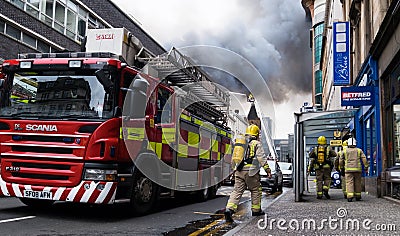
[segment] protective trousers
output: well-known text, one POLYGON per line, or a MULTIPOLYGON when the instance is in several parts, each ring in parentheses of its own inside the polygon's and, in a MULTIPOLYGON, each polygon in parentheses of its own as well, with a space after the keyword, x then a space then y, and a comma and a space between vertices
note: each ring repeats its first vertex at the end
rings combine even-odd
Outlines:
POLYGON ((248 188, 251 194, 252 207, 251 208, 253 212, 257 212, 261 211, 261 202, 262 190, 260 181, 260 177, 259 172, 253 176, 249 176, 249 171, 235 171, 235 181, 234 188, 231 194, 226 207, 228 209, 230 209, 236 212, 238 207, 239 202, 244 191, 248 188))
POLYGON ((347 198, 347 194, 346 183, 347 185, 346 181, 346 177, 344 176, 340 177, 342 178, 342 182, 341 184, 344 197, 347 198))
POLYGON ((361 199, 361 193, 362 189, 361 182, 361 172, 346 172, 345 174, 346 184, 347 194, 347 198, 353 198, 354 196, 358 199, 361 199))
POLYGON ((321 196, 321 198, 323 194, 323 190, 325 191, 329 191, 331 180, 331 169, 329 168, 322 168, 316 170, 317 189, 317 196, 321 196))

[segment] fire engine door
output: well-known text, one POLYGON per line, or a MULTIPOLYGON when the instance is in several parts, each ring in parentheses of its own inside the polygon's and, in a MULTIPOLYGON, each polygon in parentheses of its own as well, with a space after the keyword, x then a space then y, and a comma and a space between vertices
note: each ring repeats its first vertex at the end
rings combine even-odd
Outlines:
POLYGON ((156 111, 155 117, 156 137, 156 145, 155 150, 158 157, 159 158, 168 164, 172 165, 173 161, 173 148, 175 144, 176 129, 174 121, 175 119, 173 112, 173 104, 172 100, 167 100, 172 96, 172 92, 167 88, 160 86, 157 88, 156 111))

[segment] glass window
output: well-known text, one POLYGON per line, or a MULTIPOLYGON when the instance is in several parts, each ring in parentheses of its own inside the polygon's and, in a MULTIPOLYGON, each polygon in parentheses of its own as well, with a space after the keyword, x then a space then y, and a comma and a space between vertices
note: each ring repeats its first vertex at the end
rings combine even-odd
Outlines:
POLYGON ((24 2, 21 0, 10 0, 10 2, 19 8, 23 9, 24 7, 24 2))
POLYGON ((97 23, 96 19, 92 16, 89 15, 88 22, 88 26, 91 28, 97 28, 97 23))
POLYGON ((157 102, 157 113, 156 122, 159 123, 170 123, 171 121, 172 108, 170 102, 167 102, 171 94, 168 90, 161 88, 158 89, 157 102))
POLYGON ((64 28, 63 24, 57 23, 59 22, 54 22, 54 28, 59 31, 59 32, 64 34, 64 28))
POLYGON ((46 53, 50 52, 50 46, 41 41, 37 41, 37 50, 41 52, 46 53))
POLYGON ((27 4, 28 3, 37 9, 39 9, 40 0, 26 0, 27 4))
POLYGON ((399 104, 395 104, 394 106, 393 104, 393 121, 394 139, 393 143, 394 153, 394 164, 396 165, 400 165, 400 106, 399 104))
POLYGON ((61 3, 57 2, 56 1, 55 16, 55 20, 62 24, 66 23, 65 22, 65 8, 61 3))
POLYGON ((30 6, 32 5, 27 4, 26 7, 26 12, 30 14, 31 15, 32 15, 37 18, 39 17, 39 10, 37 8, 30 6))
POLYGON ((5 26, 5 22, 0 20, 0 33, 4 33, 5 26))
POLYGON ((317 94, 322 93, 322 72, 323 71, 319 70, 315 72, 315 93, 317 94))
POLYGON ((76 17, 77 17, 75 13, 70 10, 67 10, 67 21, 66 28, 75 33, 76 31, 76 17))
POLYGON ((23 40, 22 41, 27 44, 35 48, 36 48, 36 39, 26 34, 23 34, 23 38, 22 38, 23 40))
POLYGON ((76 4, 71 1, 68 1, 67 5, 68 7, 69 8, 75 12, 79 11, 78 10, 78 8, 76 4))
POLYGON ((88 14, 87 11, 86 11, 79 7, 78 10, 78 14, 84 18, 86 19, 88 14))
POLYGON ((324 28, 324 24, 320 24, 316 26, 314 30, 314 55, 315 63, 320 63, 321 58, 322 46, 322 41, 323 37, 322 35, 324 28))
POLYGON ((52 18, 51 18, 48 16, 44 14, 41 14, 41 18, 40 20, 42 21, 47 25, 51 27, 52 27, 52 22, 53 22, 52 18))
POLYGON ((82 37, 84 37, 86 34, 86 21, 84 19, 80 18, 78 20, 78 35, 82 37))
POLYGON ((45 13, 46 15, 51 17, 52 19, 53 15, 53 0, 47 0, 43 2, 45 5, 44 10, 45 8, 45 13))
POLYGON ((6 34, 18 40, 22 39, 21 38, 21 31, 18 29, 9 25, 7 25, 6 30, 6 34))

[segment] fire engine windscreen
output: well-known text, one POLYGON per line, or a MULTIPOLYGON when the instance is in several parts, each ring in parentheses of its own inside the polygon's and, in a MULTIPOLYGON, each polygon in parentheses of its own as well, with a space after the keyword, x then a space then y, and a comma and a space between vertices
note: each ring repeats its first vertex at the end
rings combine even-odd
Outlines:
POLYGON ((0 111, 0 116, 25 117, 34 117, 57 119, 75 118, 90 119, 104 119, 111 118, 113 114, 114 94, 114 90, 105 87, 103 82, 96 76, 94 72, 84 71, 62 71, 64 72, 54 71, 39 72, 31 71, 17 72, 11 77, 13 82, 6 87, 0 111))

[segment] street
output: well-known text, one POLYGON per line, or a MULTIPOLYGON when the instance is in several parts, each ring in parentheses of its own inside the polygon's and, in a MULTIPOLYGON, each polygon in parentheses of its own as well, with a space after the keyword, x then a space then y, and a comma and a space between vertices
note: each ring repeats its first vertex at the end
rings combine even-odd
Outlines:
MULTIPOLYGON (((137 217, 126 212, 126 205, 94 206, 80 204, 58 203, 47 209, 34 210, 24 205, 17 198, 0 198, 0 214, 1 234, 4 235, 191 235, 205 235, 209 234, 218 235, 222 235, 234 227, 249 219, 250 205, 249 198, 250 194, 247 190, 243 196, 239 208, 238 213, 234 215, 235 223, 231 224, 226 224, 222 214, 214 214, 220 213, 225 206, 228 197, 233 187, 231 186, 223 186, 220 189, 216 198, 208 201, 199 203, 188 199, 166 199, 161 201, 160 208, 157 212, 145 216, 137 217)), ((264 190, 262 201, 263 208, 272 202, 278 194, 266 194, 264 190)))

